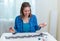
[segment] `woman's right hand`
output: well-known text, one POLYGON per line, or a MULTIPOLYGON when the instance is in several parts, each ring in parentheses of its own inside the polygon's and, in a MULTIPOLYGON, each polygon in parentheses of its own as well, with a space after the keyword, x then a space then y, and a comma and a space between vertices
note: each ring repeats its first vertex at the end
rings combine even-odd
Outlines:
POLYGON ((12 33, 14 33, 14 29, 11 27, 10 26, 9 31, 12 33))

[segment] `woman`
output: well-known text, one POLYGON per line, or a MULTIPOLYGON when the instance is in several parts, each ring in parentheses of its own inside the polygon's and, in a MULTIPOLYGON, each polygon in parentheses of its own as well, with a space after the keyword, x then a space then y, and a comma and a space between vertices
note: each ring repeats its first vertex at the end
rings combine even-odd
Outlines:
MULTIPOLYGON (((32 14, 31 13, 31 7, 29 3, 27 2, 23 2, 21 7, 20 14, 20 15, 16 17, 15 22, 15 28, 14 26, 15 31, 15 32, 19 33, 26 32, 36 32, 36 31, 41 29, 41 28, 46 26, 46 24, 44 23, 38 25, 37 22, 36 16, 32 14)), ((11 28, 10 27, 10 32, 14 32, 14 30, 11 28)))

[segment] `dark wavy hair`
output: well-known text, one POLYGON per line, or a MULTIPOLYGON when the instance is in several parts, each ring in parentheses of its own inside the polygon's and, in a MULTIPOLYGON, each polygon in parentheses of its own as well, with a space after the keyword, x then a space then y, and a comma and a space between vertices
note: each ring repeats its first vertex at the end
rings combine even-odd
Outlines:
POLYGON ((30 2, 23 2, 21 6, 20 13, 20 15, 23 19, 24 15, 23 11, 25 7, 30 7, 30 13, 28 17, 31 17, 32 13, 31 15, 31 7, 29 3, 30 2))

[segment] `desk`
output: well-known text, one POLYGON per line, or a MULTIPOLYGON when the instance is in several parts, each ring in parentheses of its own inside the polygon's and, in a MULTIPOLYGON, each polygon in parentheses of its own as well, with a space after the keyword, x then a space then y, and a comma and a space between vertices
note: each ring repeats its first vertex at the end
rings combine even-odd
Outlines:
POLYGON ((56 39, 47 32, 42 32, 43 34, 42 36, 41 33, 19 33, 14 34, 10 33, 3 33, 0 39, 0 41, 58 41, 56 39), (38 35, 40 34, 40 36, 38 35))

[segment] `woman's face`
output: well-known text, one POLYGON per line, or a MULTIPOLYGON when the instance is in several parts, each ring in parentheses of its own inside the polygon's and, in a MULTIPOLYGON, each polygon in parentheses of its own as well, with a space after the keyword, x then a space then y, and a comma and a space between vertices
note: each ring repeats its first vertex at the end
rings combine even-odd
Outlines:
POLYGON ((30 7, 25 7, 23 10, 24 16, 28 17, 31 11, 30 12, 30 7))

